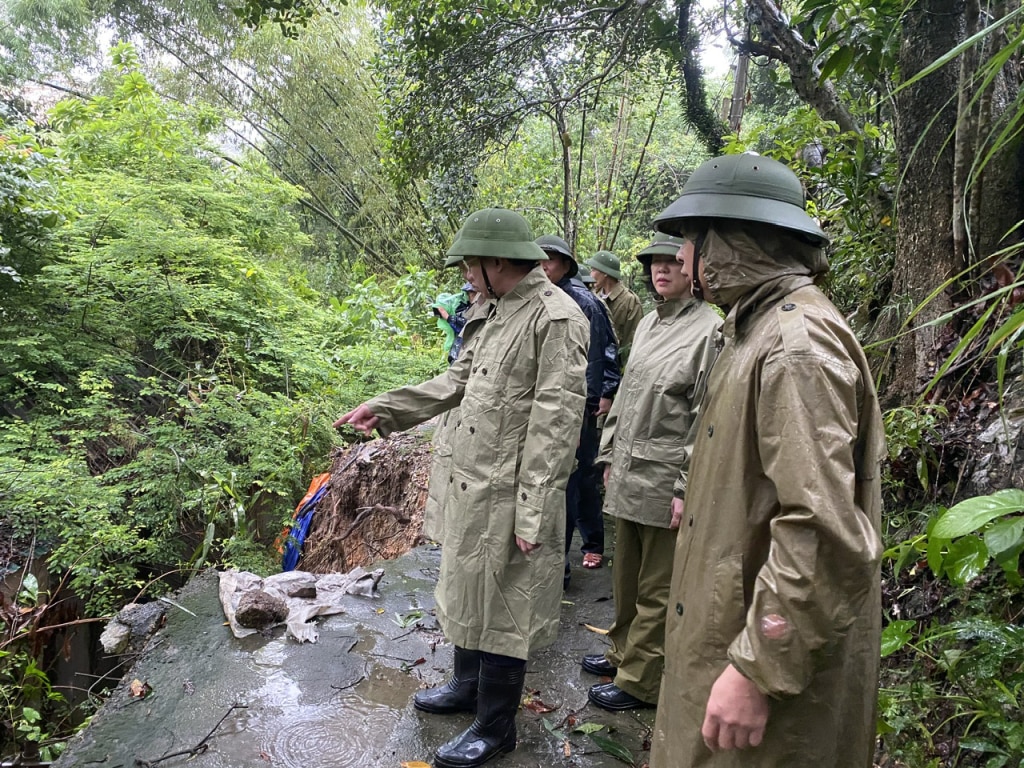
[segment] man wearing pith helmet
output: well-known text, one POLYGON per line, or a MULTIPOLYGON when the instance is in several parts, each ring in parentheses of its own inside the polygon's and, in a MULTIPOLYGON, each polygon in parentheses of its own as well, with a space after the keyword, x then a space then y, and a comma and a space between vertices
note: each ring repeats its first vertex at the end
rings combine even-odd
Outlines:
POLYGON ((620 260, 610 251, 602 250, 597 252, 585 263, 595 283, 595 293, 607 304, 619 346, 621 367, 625 366, 637 327, 644 314, 640 299, 621 282, 620 260))
POLYGON ((436 589, 436 616, 448 640, 455 646, 452 677, 443 685, 415 694, 414 708, 433 714, 475 712, 473 725, 438 749, 434 764, 443 768, 472 768, 516 747, 515 716, 522 694, 528 654, 553 642, 557 634, 562 587, 566 483, 573 466, 576 441, 565 436, 579 434, 585 401, 589 324, 575 303, 549 282, 538 263, 548 258, 534 242, 529 225, 518 213, 493 207, 470 215, 449 251, 446 266, 465 264, 467 279, 492 299, 488 317, 447 371, 420 385, 404 387, 372 399, 338 419, 334 426, 348 424, 369 434, 375 428, 383 435, 409 428, 456 405, 462 405, 452 440, 451 472, 443 509, 444 521, 440 575, 436 589))
POLYGON ((860 345, 839 311, 813 283, 827 269, 825 232, 806 214, 803 190, 798 178, 783 164, 751 153, 711 159, 694 171, 677 200, 655 219, 656 230, 685 238, 683 257, 692 264, 694 288, 725 311, 725 343, 710 376, 692 456, 681 533, 678 538, 667 614, 664 671, 651 754, 652 768, 684 766, 810 768, 868 768, 872 765, 880 640, 880 459, 884 452, 884 433, 871 373, 860 345))
POLYGON ((599 477, 594 464, 599 444, 598 418, 609 411, 621 379, 618 361, 618 350, 613 329, 605 306, 579 282, 575 281, 579 268, 566 241, 557 235, 543 235, 535 241, 549 258, 541 265, 548 278, 577 304, 588 320, 590 332, 587 374, 587 396, 586 407, 576 452, 576 467, 569 479, 566 514, 566 570, 563 586, 568 588, 570 575, 568 555, 574 530, 578 529, 581 537, 582 563, 584 568, 594 569, 602 566, 604 554, 604 528, 599 477))

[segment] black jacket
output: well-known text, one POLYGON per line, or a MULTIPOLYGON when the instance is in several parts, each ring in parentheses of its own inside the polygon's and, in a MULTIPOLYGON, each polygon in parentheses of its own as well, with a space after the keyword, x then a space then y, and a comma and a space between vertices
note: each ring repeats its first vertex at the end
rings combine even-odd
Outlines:
POLYGON ((590 326, 590 343, 586 376, 587 382, 587 404, 589 409, 597 409, 600 398, 613 398, 618 389, 621 377, 617 356, 618 350, 612 325, 605 305, 578 280, 566 276, 556 284, 578 304, 588 319, 590 326))

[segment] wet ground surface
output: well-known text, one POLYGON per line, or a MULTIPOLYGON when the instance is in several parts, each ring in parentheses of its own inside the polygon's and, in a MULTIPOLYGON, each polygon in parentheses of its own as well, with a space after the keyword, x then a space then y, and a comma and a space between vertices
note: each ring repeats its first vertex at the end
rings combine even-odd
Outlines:
MULTIPOLYGON (((440 551, 425 545, 396 560, 376 564, 385 569, 378 598, 350 597, 343 614, 321 619, 319 643, 302 645, 284 637, 283 626, 267 637, 235 638, 227 627, 218 597, 217 578, 213 572, 196 577, 175 599, 186 611, 169 606, 166 623, 86 730, 73 741, 56 767, 133 768, 138 765, 231 768, 270 766, 277 768, 399 768, 403 762, 430 762, 435 748, 471 724, 471 715, 431 716, 414 710, 410 699, 417 689, 443 682, 451 663, 452 647, 444 641, 431 612, 440 551), (133 679, 153 688, 144 699, 132 696, 133 679)), ((583 731, 601 725, 595 736, 627 750, 639 766, 647 763, 646 741, 654 720, 654 709, 612 715, 587 703, 587 689, 599 679, 580 670, 580 656, 604 650, 606 639, 585 626, 608 627, 613 614, 610 569, 583 570, 575 547, 573 576, 562 607, 561 630, 556 644, 537 653, 528 664, 525 704, 518 717, 519 745, 515 752, 487 764, 503 768, 625 765, 583 731)))

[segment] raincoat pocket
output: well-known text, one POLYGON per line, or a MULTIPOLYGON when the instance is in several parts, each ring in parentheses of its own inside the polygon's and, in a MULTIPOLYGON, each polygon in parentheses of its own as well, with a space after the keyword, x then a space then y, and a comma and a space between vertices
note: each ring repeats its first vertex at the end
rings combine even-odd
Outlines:
POLYGON ((638 440, 633 442, 630 448, 629 467, 629 478, 639 492, 638 502, 645 503, 663 504, 665 509, 666 524, 670 516, 669 504, 673 495, 673 487, 687 459, 687 455, 684 442, 682 438, 678 440, 638 440))

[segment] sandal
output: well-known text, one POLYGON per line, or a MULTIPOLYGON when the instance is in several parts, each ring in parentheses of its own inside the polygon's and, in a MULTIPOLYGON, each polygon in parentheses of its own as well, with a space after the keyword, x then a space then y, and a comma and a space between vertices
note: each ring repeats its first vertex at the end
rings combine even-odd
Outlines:
POLYGON ((583 557, 582 564, 583 567, 589 569, 598 569, 602 567, 603 561, 603 555, 598 553, 585 553, 583 557))

